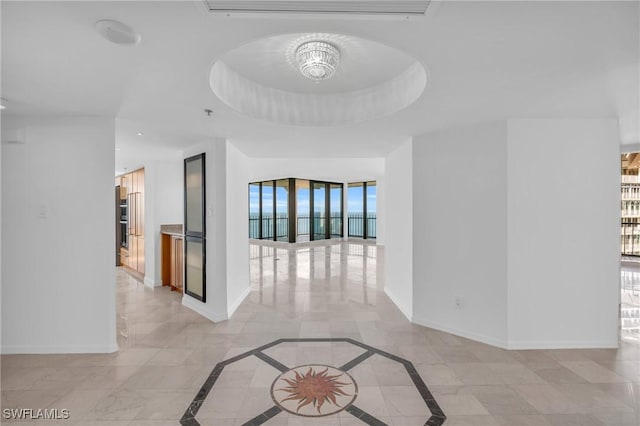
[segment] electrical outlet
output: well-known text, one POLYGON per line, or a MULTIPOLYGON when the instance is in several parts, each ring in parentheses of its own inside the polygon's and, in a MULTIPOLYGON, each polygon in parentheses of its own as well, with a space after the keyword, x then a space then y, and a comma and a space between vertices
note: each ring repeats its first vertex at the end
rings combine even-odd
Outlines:
POLYGON ((460 296, 456 296, 455 301, 455 305, 456 309, 462 309, 463 305, 463 298, 460 296))
POLYGON ((48 218, 49 214, 49 208, 47 204, 40 204, 38 210, 38 218, 44 219, 48 218))

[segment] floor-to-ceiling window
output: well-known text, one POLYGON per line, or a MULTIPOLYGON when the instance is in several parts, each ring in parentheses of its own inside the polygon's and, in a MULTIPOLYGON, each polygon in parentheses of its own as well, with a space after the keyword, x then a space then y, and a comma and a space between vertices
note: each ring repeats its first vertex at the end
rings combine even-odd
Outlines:
POLYGON ((326 224, 327 215, 326 208, 326 184, 323 182, 313 182, 313 196, 312 200, 313 206, 313 214, 312 223, 314 240, 321 240, 326 238, 326 233, 327 229, 326 224))
POLYGON ((343 221, 342 217, 343 205, 343 184, 330 184, 330 234, 331 238, 343 237, 343 221))
POLYGON ((365 189, 366 197, 366 232, 367 238, 376 238, 377 223, 377 219, 376 215, 377 211, 377 186, 375 181, 371 181, 366 183, 365 189))
POLYGON ((622 155, 621 162, 622 177, 621 182, 621 251, 623 255, 630 256, 640 256, 640 177, 638 172, 640 165, 640 153, 626 153, 622 155))
POLYGON ((364 237, 364 182, 359 182, 357 183, 348 183, 348 200, 347 204, 348 216, 348 237, 364 237))
POLYGON ((377 186, 375 181, 349 183, 348 188, 348 234, 351 237, 368 238, 376 238, 377 222, 376 211, 377 213, 377 186))
POLYGON ((296 179, 296 237, 295 241, 299 242, 310 241, 310 184, 309 180, 296 179))
POLYGON ((334 182, 314 181, 303 179, 288 178, 253 183, 249 183, 249 238, 256 239, 264 239, 288 242, 299 242, 343 237, 343 184, 334 182))
POLYGON ((621 270, 620 327, 622 339, 636 341, 640 341, 640 224, 640 153, 624 153, 621 158, 621 251, 622 259, 621 270))
POLYGON ((262 232, 261 239, 274 239, 274 218, 275 214, 274 210, 275 206, 274 201, 274 188, 273 181, 262 182, 262 206, 261 210, 262 232))
POLYGON ((275 190, 276 190, 275 196, 276 204, 276 240, 285 242, 289 241, 289 222, 288 218, 289 202, 289 179, 276 180, 275 190))
POLYGON ((251 183, 249 186, 249 238, 257 239, 261 239, 260 230, 260 199, 261 201, 260 191, 261 183, 251 183))

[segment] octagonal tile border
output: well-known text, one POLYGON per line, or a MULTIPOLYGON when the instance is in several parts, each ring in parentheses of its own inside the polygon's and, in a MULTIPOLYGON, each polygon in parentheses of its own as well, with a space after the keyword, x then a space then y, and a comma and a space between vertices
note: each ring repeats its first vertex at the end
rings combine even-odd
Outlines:
MULTIPOLYGON (((430 417, 425 420, 424 426, 441 426, 447 418, 412 363, 405 359, 349 338, 283 338, 220 362, 215 366, 203 385, 179 421, 182 426, 201 426, 195 417, 226 365, 234 363, 250 356, 255 356, 281 372, 285 372, 291 369, 263 352, 265 350, 283 343, 318 342, 344 342, 361 348, 366 351, 340 367, 333 367, 346 372, 376 354, 401 364, 404 366, 412 381, 431 413, 430 417)), ((387 426, 386 424, 353 404, 351 404, 344 410, 368 425, 373 426, 387 426)), ((283 411, 279 406, 275 405, 242 425, 244 426, 257 426, 263 424, 283 411)))

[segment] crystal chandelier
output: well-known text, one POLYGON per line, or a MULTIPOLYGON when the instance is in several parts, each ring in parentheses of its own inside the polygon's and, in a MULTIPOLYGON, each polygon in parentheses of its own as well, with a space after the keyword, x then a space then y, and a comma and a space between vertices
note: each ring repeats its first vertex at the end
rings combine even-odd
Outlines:
POLYGON ((328 43, 320 41, 312 41, 301 44, 295 51, 295 57, 299 67, 300 72, 306 77, 317 82, 328 79, 333 76, 339 63, 340 53, 336 47, 328 43))

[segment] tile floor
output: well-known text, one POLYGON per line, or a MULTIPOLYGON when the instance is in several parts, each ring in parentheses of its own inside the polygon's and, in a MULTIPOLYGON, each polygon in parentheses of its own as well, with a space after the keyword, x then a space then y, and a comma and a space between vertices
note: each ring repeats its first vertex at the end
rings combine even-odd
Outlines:
MULTIPOLYGON (((119 353, 102 355, 2 355, 2 408, 67 408, 71 416, 70 420, 25 422, 19 424, 44 424, 120 426, 176 425, 218 363, 282 338, 324 338, 351 339, 410 361, 447 417, 445 426, 464 425, 552 426, 640 425, 640 346, 636 343, 622 343, 619 350, 574 350, 506 351, 408 323, 380 290, 384 283, 377 282, 382 254, 373 244, 331 242, 302 244, 293 249, 266 243, 251 245, 251 285, 253 290, 230 321, 214 324, 181 306, 180 296, 165 289, 149 290, 120 270, 117 275, 119 353)), ((225 365, 195 417, 201 425, 240 426, 274 405, 269 386, 281 372, 254 355, 225 365)), ((429 413, 401 365, 375 352, 349 371, 359 388, 354 404, 388 426, 424 424, 429 413)), ((338 367, 358 357, 363 351, 343 342, 296 342, 290 341, 263 350, 266 355, 289 367, 314 363, 338 367)), ((282 411, 267 421, 267 425, 352 425, 367 424, 345 411, 326 417, 302 417, 282 411)))

